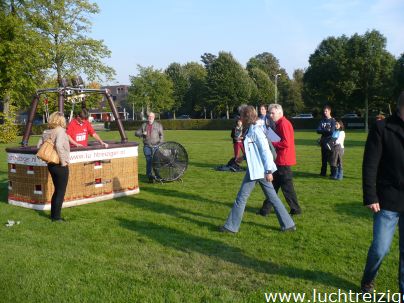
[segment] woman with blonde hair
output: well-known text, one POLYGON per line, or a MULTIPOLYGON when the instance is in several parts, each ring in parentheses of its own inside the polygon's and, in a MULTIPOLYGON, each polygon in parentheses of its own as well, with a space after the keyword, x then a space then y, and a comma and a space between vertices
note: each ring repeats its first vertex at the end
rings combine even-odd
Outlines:
POLYGON ((49 137, 53 142, 60 160, 59 164, 48 163, 48 168, 50 175, 51 175, 55 190, 51 199, 51 220, 59 222, 64 221, 61 217, 61 210, 67 186, 69 175, 69 170, 68 166, 70 157, 70 149, 69 140, 66 131, 66 120, 63 114, 59 112, 54 112, 49 116, 48 123, 48 129, 44 131, 37 145, 38 149, 49 137))

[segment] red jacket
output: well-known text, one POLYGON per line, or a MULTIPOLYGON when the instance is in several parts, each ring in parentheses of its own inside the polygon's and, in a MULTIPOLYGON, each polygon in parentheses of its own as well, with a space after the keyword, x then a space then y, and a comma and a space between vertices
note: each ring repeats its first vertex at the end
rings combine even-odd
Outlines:
POLYGON ((291 166, 296 164, 296 159, 294 137, 294 130, 291 122, 284 117, 281 117, 276 123, 276 128, 275 132, 282 140, 278 142, 272 142, 275 148, 277 153, 277 157, 275 163, 282 166, 291 166))

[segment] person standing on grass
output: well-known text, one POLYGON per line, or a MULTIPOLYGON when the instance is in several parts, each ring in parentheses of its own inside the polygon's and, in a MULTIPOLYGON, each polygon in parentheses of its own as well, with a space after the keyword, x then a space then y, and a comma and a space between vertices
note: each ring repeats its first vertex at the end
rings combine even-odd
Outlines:
POLYGON ((141 126, 135 133, 136 136, 143 138, 143 143, 144 145, 143 150, 146 160, 146 174, 148 178, 150 183, 153 183, 155 179, 152 172, 152 156, 154 151, 159 144, 164 142, 164 138, 163 129, 162 125, 155 120, 155 115, 152 111, 148 115, 148 121, 141 126))
POLYGON ((385 256, 388 252, 390 248, 397 224, 399 232, 399 272, 398 276, 399 290, 402 295, 404 294, 404 91, 402 91, 398 101, 397 112, 390 117, 376 122, 374 126, 369 133, 366 143, 364 152, 362 176, 363 182, 363 195, 364 205, 374 213, 373 218, 373 240, 367 255, 367 259, 361 283, 361 290, 365 293, 373 293, 374 287, 374 281, 381 264, 385 256))
POLYGON ((234 159, 236 160, 239 156, 240 150, 245 154, 243 143, 243 138, 244 140, 243 133, 243 126, 241 118, 238 118, 236 122, 236 126, 232 129, 231 136, 232 140, 233 138, 234 159))
POLYGON ((65 221, 61 217, 61 211, 68 182, 69 175, 70 148, 68 135, 66 133, 66 120, 63 114, 58 112, 54 112, 49 116, 48 123, 48 129, 44 131, 42 136, 38 142, 37 147, 40 148, 43 143, 50 138, 54 143, 55 148, 60 160, 60 164, 48 163, 47 167, 52 179, 53 184, 55 189, 51 199, 51 220, 58 222, 65 221))
MULTIPOLYGON (((294 137, 294 131, 291 122, 284 117, 282 105, 277 104, 271 104, 269 107, 270 118, 275 122, 275 132, 280 138, 280 142, 271 142, 276 150, 277 156, 275 162, 278 170, 273 173, 273 185, 276 192, 281 188, 287 202, 290 208, 290 214, 293 215, 301 214, 301 210, 294 187, 291 166, 296 165, 296 159, 294 137)), ((272 206, 269 200, 264 200, 262 208, 256 213, 266 217, 270 213, 272 206)))
POLYGON ((331 174, 330 178, 337 180, 343 180, 343 172, 342 159, 344 152, 344 144, 345 136, 344 125, 341 120, 336 120, 336 129, 333 134, 332 137, 334 141, 331 152, 330 161, 331 170, 331 174))
POLYGON ((320 176, 326 176, 327 170, 327 164, 329 160, 330 155, 330 151, 327 145, 335 129, 335 119, 331 115, 331 108, 328 104, 323 107, 323 112, 324 118, 321 120, 317 129, 317 133, 321 135, 320 141, 321 151, 321 169, 320 176))
POLYGON ((219 228, 219 232, 237 233, 239 229, 247 200, 258 181, 266 197, 273 206, 281 227, 281 231, 292 231, 296 230, 295 224, 277 195, 272 184, 273 174, 277 168, 273 160, 269 147, 267 139, 260 125, 256 124, 258 118, 256 110, 251 106, 245 106, 240 109, 240 113, 243 124, 247 129, 244 140, 245 156, 248 167, 235 201, 225 224, 219 228))

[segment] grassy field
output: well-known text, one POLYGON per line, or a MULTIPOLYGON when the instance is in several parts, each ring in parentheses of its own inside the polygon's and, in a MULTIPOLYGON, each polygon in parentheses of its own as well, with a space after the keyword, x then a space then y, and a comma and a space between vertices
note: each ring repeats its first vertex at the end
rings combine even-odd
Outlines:
MULTIPOLYGON (((254 214, 263 201, 263 194, 258 185, 250 197, 239 233, 235 235, 218 233, 216 228, 223 224, 230 210, 244 174, 214 171, 214 167, 227 163, 232 154, 230 131, 166 131, 166 139, 180 142, 188 150, 190 162, 182 183, 146 184, 145 162, 140 148, 139 166, 141 194, 62 210, 62 215, 67 219, 67 223, 52 223, 48 218, 49 213, 7 205, 7 162, 4 148, 18 144, 0 145, 0 273, 0 302, 265 302, 265 292, 305 292, 309 297, 314 289, 320 292, 347 291, 359 291, 359 283, 372 233, 372 215, 362 205, 361 182, 361 166, 365 133, 348 132, 344 160, 345 179, 340 182, 319 177, 320 151, 315 142, 318 136, 313 132, 296 132, 298 166, 294 167, 296 191, 304 214, 295 218, 298 230, 293 233, 281 233, 275 215, 264 218, 254 214), (4 227, 8 219, 21 221, 20 226, 4 227)), ((398 244, 395 237, 391 252, 384 262, 377 279, 377 290, 397 292, 398 244)), ((117 132, 100 132, 102 139, 119 139, 117 132)), ((130 141, 136 140, 132 133, 128 134, 130 141)))

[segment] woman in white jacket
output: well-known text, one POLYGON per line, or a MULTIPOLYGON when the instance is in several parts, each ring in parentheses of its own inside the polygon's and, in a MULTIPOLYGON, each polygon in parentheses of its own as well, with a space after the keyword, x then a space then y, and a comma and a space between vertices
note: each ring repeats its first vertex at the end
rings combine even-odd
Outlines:
POLYGON ((236 233, 239 229, 247 200, 258 181, 267 199, 273 206, 279 222, 282 231, 292 231, 296 229, 294 222, 277 195, 271 182, 273 178, 272 174, 277 169, 270 151, 267 139, 262 129, 262 127, 256 124, 258 116, 253 106, 246 106, 240 109, 241 118, 247 129, 244 142, 245 153, 248 168, 233 206, 225 224, 218 231, 236 233))

